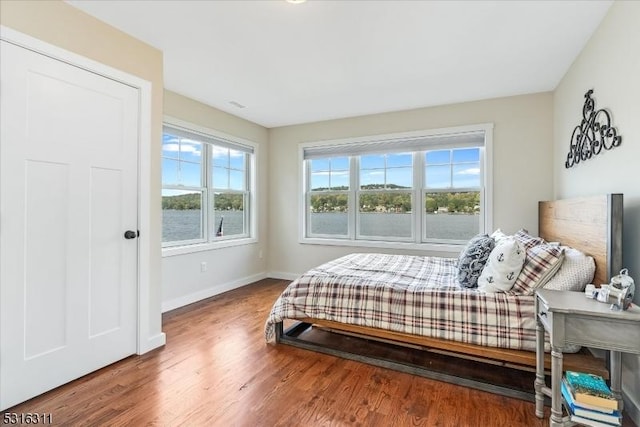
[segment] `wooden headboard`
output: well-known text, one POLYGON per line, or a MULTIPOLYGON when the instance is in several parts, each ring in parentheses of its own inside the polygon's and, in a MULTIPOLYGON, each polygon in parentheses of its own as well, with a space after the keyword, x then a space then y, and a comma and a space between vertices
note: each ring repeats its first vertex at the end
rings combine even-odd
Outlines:
POLYGON ((622 267, 622 236, 623 194, 608 194, 600 196, 551 201, 539 202, 539 236, 550 242, 557 242, 577 249, 593 257, 596 265, 596 271, 592 282, 597 286, 608 283, 612 277, 618 274, 622 267))

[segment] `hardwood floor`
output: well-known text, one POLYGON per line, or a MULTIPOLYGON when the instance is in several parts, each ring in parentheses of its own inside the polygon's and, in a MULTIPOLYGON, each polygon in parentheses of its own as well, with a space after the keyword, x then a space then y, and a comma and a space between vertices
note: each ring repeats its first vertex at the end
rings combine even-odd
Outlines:
MULTIPOLYGON (((265 344, 264 323, 273 302, 289 282, 267 279, 256 283, 165 314, 163 320, 167 341, 166 346, 141 356, 133 356, 10 409, 6 413, 51 413, 54 425, 87 426, 157 425, 162 426, 305 426, 329 425, 394 426, 548 426, 549 407, 544 421, 535 417, 533 403, 397 372, 288 346, 265 344)), ((624 426, 634 426, 630 420, 625 419, 624 426)))

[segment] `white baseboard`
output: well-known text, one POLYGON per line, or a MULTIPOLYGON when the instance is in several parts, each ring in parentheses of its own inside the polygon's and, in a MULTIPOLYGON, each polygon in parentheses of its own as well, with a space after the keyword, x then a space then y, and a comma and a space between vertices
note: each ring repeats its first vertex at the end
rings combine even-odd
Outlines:
POLYGON ((162 301, 162 313, 163 313, 191 304, 210 297, 247 285, 271 276, 265 273, 258 273, 258 274, 238 279, 231 282, 216 285, 212 287, 190 294, 186 295, 167 301, 162 301))
POLYGON ((300 275, 300 274, 285 272, 273 272, 273 271, 268 273, 266 277, 277 279, 286 280, 294 280, 301 276, 300 275))

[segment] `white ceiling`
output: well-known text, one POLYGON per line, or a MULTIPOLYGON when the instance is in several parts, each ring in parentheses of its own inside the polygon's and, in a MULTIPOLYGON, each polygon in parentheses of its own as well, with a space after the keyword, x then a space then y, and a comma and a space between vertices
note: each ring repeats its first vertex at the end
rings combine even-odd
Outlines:
POLYGON ((257 1, 171 1, 167 0, 117 1, 72 0, 68 3, 163 51, 165 88, 264 126, 271 127, 521 94, 553 90, 603 18, 613 1, 333 1, 311 0, 301 4, 290 4, 283 0, 257 1), (233 102, 246 106, 239 109, 233 102))

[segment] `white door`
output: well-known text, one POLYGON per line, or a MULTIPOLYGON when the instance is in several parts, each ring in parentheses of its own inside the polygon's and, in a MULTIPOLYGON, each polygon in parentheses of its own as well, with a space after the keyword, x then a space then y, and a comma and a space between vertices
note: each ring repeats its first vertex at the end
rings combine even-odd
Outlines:
POLYGON ((136 88, 0 40, 0 391, 0 409, 7 408, 123 358, 136 352, 137 314, 137 238, 125 239, 125 230, 137 231, 137 185, 139 94, 136 88))

